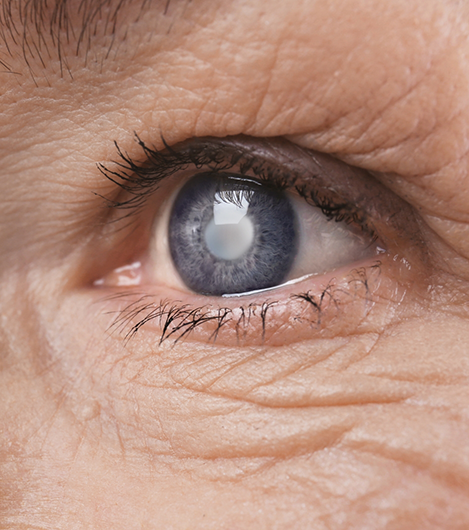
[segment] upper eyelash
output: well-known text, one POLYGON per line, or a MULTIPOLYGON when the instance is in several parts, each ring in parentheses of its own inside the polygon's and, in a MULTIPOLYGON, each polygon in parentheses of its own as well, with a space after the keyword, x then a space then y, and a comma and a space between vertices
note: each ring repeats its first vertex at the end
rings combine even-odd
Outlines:
POLYGON ((103 164, 98 164, 99 171, 109 180, 118 186, 124 192, 125 197, 112 199, 104 198, 110 207, 126 212, 121 218, 127 218, 140 210, 145 204, 148 196, 157 189, 161 182, 180 172, 192 167, 198 170, 205 168, 215 172, 229 171, 236 167, 237 174, 246 175, 251 171, 260 182, 282 190, 292 189, 313 206, 318 207, 328 219, 355 225, 370 237, 373 243, 377 237, 375 230, 366 213, 344 200, 326 193, 302 182, 300 176, 294 174, 289 170, 284 170, 241 149, 227 151, 226 146, 218 144, 217 139, 199 140, 185 144, 183 149, 174 149, 162 138, 165 150, 158 150, 148 147, 135 132, 135 138, 143 153, 143 161, 137 162, 114 141, 119 160, 114 162, 115 169, 111 170, 103 164))
POLYGON ((113 182, 121 189, 130 195, 123 200, 110 200, 111 205, 115 208, 135 210, 139 208, 144 202, 149 191, 156 189, 161 182, 191 165, 198 169, 205 167, 211 168, 221 171, 233 168, 237 161, 226 162, 226 156, 222 150, 216 148, 212 149, 190 149, 179 151, 173 149, 162 139, 166 149, 161 151, 150 148, 135 134, 136 141, 143 151, 144 161, 137 163, 114 142, 120 160, 114 163, 118 169, 113 171, 102 164, 98 164, 99 171, 109 180, 113 182))

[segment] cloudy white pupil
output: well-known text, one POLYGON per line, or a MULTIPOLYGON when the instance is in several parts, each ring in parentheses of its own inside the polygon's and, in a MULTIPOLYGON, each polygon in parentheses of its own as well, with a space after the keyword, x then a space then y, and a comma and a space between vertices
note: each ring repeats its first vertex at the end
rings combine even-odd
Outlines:
POLYGON ((208 249, 215 256, 220 259, 227 260, 235 260, 240 258, 249 250, 253 243, 254 239, 254 226, 248 215, 249 203, 247 197, 243 196, 236 203, 225 199, 216 192, 213 207, 213 217, 207 226, 205 232, 205 241, 208 249))

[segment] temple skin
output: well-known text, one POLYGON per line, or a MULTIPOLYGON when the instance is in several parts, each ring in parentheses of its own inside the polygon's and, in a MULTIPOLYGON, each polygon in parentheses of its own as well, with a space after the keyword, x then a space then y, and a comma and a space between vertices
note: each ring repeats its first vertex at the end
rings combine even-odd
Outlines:
MULTIPOLYGON (((114 34, 106 25, 107 6, 76 52, 82 17, 70 3, 68 35, 37 31, 32 22, 25 33, 3 31, 0 86, 0 529, 173 529, 456 530, 469 528, 469 177, 469 72, 468 11, 466 3, 447 0, 360 0, 191 0, 145 4, 123 3, 114 34), (106 278, 148 244, 146 221, 167 197, 157 193, 138 219, 138 239, 128 226, 112 231, 112 214, 102 200, 117 194, 116 185, 103 176, 96 164, 112 165, 117 156, 114 141, 135 160, 143 156, 133 134, 157 149, 200 137, 270 138, 325 153, 370 172, 388 192, 402 198, 413 213, 405 231, 385 233, 391 216, 380 220, 387 251, 379 270, 367 266, 367 284, 351 269, 337 279, 337 294, 356 284, 354 296, 340 295, 324 309, 322 324, 298 331, 289 315, 298 309, 284 301, 272 315, 274 331, 259 342, 259 327, 238 344, 227 329, 215 343, 204 328, 176 343, 160 342, 157 322, 144 327, 129 341, 110 325, 128 301, 146 296, 202 303, 199 298, 147 282, 120 298, 108 297, 119 290, 92 285, 97 278, 106 278)), ((331 277, 305 284, 304 291, 319 292, 331 277)), ((17 4, 12 4, 11 21, 23 28, 17 4)), ((288 300, 289 292, 282 287, 277 296, 288 300)))

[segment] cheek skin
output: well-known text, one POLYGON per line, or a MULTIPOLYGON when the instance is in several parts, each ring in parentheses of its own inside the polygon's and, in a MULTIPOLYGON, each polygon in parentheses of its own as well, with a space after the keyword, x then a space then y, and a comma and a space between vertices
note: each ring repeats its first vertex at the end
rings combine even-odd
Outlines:
POLYGON ((22 416, 26 431, 13 437, 26 452, 42 451, 40 463, 22 462, 22 477, 30 482, 30 469, 43 478, 34 485, 34 496, 22 485, 23 502, 36 507, 53 493, 65 499, 71 513, 62 514, 64 525, 73 520, 72 511, 81 503, 95 507, 95 516, 81 512, 82 524, 103 528, 112 523, 119 529, 122 521, 113 508, 117 504, 137 509, 141 521, 158 519, 160 525, 172 523, 183 527, 188 513, 194 518, 193 528, 259 527, 280 524, 281 529, 315 520, 335 528, 376 528, 366 515, 371 511, 388 521, 390 528, 416 528, 409 523, 430 516, 441 525, 433 528, 457 528, 462 521, 467 525, 466 494, 469 478, 465 389, 469 367, 464 361, 467 341, 462 323, 435 310, 431 321, 422 319, 429 309, 419 296, 390 318, 390 304, 376 303, 364 330, 349 331, 345 336, 320 336, 285 347, 243 348, 186 342, 174 345, 166 342, 154 353, 154 332, 143 333, 124 346, 119 334, 101 338, 114 316, 103 313, 102 303, 91 304, 84 293, 59 300, 60 311, 51 312, 43 295, 31 292, 27 334, 17 333, 29 341, 21 346, 38 376, 26 392, 9 385, 11 394, 19 398, 3 404, 6 417, 22 416), (39 320, 49 321, 49 341, 42 340, 39 320), (56 485, 62 469, 69 477, 65 485, 56 485), (167 507, 187 505, 184 515, 167 507), (342 513, 347 512, 347 526, 341 526, 342 513), (380 305, 387 320, 383 327, 380 305))
MULTIPOLYGON (((301 301, 292 305, 290 320, 279 310, 266 318, 265 341, 259 340, 260 324, 253 317, 245 336, 236 333, 229 324, 220 329, 215 343, 206 339, 214 335, 211 326, 202 326, 177 343, 171 336, 159 346, 159 319, 144 326, 130 340, 125 338, 129 323, 121 329, 112 325, 119 316, 119 304, 132 305, 132 299, 117 302, 98 290, 94 291, 95 303, 90 306, 88 292, 65 299, 58 313, 49 317, 58 329, 71 329, 73 335, 67 339, 67 344, 76 344, 67 356, 67 363, 60 361, 56 368, 66 372, 57 380, 68 379, 67 373, 93 373, 93 386, 76 385, 76 403, 82 402, 81 392, 107 404, 99 406, 119 428, 119 440, 126 452, 147 450, 156 455, 172 455, 176 458, 286 457, 325 444, 348 429, 351 416, 365 414, 362 406, 372 403, 390 403, 408 398, 408 385, 390 381, 376 386, 376 380, 347 375, 349 368, 373 351, 386 329, 418 310, 416 302, 420 297, 403 289, 399 292, 393 282, 372 270, 377 276, 368 275, 369 285, 341 295, 342 299, 325 305, 320 323, 316 312, 312 316, 312 324, 293 320, 311 318, 301 301), (106 349, 98 354, 83 341, 82 328, 75 325, 78 309, 83 328, 95 330, 96 342, 103 333, 109 335, 105 343, 106 349), (403 314, 399 307, 405 299, 405 307, 414 306, 412 312, 403 314)), ((50 345, 57 358, 64 345, 59 342, 50 345)))

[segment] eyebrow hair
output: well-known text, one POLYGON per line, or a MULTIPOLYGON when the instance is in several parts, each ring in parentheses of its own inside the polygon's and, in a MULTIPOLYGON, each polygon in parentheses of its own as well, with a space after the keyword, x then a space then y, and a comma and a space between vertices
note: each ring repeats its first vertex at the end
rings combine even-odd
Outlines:
POLYGON ((171 0, 0 0, 0 45, 3 44, 5 52, 0 55, 0 66, 7 72, 15 74, 12 64, 19 57, 26 65, 34 79, 36 75, 35 68, 45 68, 46 61, 54 55, 59 61, 62 77, 65 71, 73 77, 66 58, 71 48, 76 55, 84 54, 85 61, 95 37, 110 37, 107 57, 113 46, 117 33, 140 18, 147 7, 156 2, 161 2, 164 16, 168 11, 171 0), (118 16, 127 4, 137 3, 136 15, 134 19, 122 21, 118 16))

